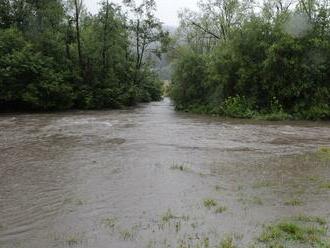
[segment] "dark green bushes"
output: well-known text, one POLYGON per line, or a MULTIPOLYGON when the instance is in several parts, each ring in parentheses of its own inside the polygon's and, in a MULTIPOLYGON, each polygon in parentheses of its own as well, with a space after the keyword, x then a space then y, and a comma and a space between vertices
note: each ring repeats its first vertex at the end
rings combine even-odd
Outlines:
MULTIPOLYGON (((136 66, 137 60, 132 48, 130 29, 127 17, 122 14, 119 7, 104 1, 98 14, 93 16, 86 13, 81 8, 78 23, 73 14, 76 10, 73 5, 69 5, 65 8, 63 2, 59 0, 39 1, 17 1, 7 0, 0 5, 0 111, 21 110, 58 110, 74 108, 90 109, 117 108, 143 102, 147 102, 161 99, 161 84, 152 69, 152 64, 140 58, 139 67, 136 66), (79 36, 78 38, 77 24, 79 28, 79 36)), ((146 20, 140 20, 142 24, 146 20)))
POLYGON ((65 77, 66 73, 59 68, 53 58, 45 56, 35 50, 32 44, 26 41, 18 30, 12 28, 0 31, 0 109, 9 109, 21 109, 61 109, 70 108, 73 104, 73 90, 70 84, 67 82, 65 77))
POLYGON ((240 29, 233 30, 229 39, 218 43, 216 47, 209 52, 201 54, 186 46, 177 61, 173 77, 173 84, 171 94, 178 109, 222 115, 241 118, 262 118, 272 120, 277 120, 293 118, 306 119, 330 119, 330 38, 329 29, 319 32, 320 28, 316 22, 304 34, 297 37, 287 32, 284 27, 287 19, 282 17, 281 21, 271 23, 260 17, 254 17, 244 22, 240 29))
POLYGON ((171 96, 176 103, 177 109, 185 109, 192 105, 203 105, 207 103, 206 99, 207 95, 207 79, 207 59, 205 56, 201 55, 188 51, 184 51, 181 59, 177 61, 174 74, 173 79, 174 84, 172 85, 171 96))

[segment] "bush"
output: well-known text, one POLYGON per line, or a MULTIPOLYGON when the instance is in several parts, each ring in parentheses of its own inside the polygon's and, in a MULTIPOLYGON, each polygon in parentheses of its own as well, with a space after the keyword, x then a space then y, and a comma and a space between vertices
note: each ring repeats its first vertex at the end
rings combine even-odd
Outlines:
POLYGON ((170 95, 176 104, 177 108, 182 109, 189 107, 190 105, 199 104, 206 102, 204 98, 208 96, 206 95, 207 88, 206 84, 207 80, 207 67, 206 65, 207 61, 205 57, 197 54, 189 50, 183 50, 182 54, 176 64, 175 70, 173 75, 172 86, 171 90, 170 95))
POLYGON ((52 58, 46 57, 39 53, 34 51, 32 44, 23 40, 21 33, 14 29, 10 29, 0 32, 0 90, 0 100, 1 104, 0 108, 3 110, 7 108, 44 110, 49 109, 65 109, 71 107, 73 103, 73 91, 71 85, 64 79, 65 72, 58 70, 52 58))
POLYGON ((196 110, 200 111, 198 106, 213 106, 213 110, 206 110, 210 113, 242 118, 250 118, 255 117, 270 120, 279 120, 295 118, 312 119, 329 119, 330 103, 330 41, 328 33, 320 32, 320 27, 316 26, 308 30, 301 36, 295 37, 286 32, 283 28, 287 16, 280 16, 275 22, 269 22, 262 17, 252 17, 243 23, 241 28, 233 30, 227 41, 219 41, 216 46, 207 53, 202 54, 195 51, 193 46, 189 48, 185 47, 175 66, 173 79, 174 83, 170 94, 175 103, 177 109, 196 110))
POLYGON ((230 117, 239 118, 252 118, 255 114, 255 113, 252 109, 251 105, 247 100, 245 97, 236 96, 234 97, 229 97, 226 99, 221 107, 222 111, 223 114, 230 117))

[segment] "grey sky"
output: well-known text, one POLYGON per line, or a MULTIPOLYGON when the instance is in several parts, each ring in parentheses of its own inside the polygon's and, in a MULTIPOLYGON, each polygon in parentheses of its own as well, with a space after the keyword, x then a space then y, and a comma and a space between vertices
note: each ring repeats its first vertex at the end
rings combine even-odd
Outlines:
MULTIPOLYGON (((186 8, 192 9, 196 9, 197 3, 198 0, 156 0, 157 4, 157 17, 163 22, 167 25, 173 26, 177 26, 179 22, 177 15, 179 10, 186 8)), ((90 12, 94 14, 97 12, 98 8, 98 4, 99 0, 84 0, 84 2, 87 8, 90 12)), ((121 3, 123 1, 121 0, 111 0, 111 2, 117 3, 121 3)))

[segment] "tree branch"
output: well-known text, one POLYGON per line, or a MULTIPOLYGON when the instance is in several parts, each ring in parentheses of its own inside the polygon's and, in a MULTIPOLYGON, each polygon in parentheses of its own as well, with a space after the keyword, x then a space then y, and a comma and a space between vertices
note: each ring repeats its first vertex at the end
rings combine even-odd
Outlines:
POLYGON ((220 40, 221 38, 217 35, 207 29, 206 29, 199 24, 196 24, 198 23, 192 21, 191 24, 202 30, 202 31, 211 35, 215 38, 220 40))

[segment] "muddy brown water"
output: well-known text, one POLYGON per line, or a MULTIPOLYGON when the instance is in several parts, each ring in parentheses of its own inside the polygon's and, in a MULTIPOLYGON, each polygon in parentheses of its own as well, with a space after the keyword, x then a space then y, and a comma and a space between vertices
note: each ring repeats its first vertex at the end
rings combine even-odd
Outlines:
POLYGON ((147 104, 130 110, 73 112, 42 114, 8 114, 0 116, 0 248, 16 247, 37 248, 60 247, 90 247, 94 248, 127 247, 190 247, 205 244, 206 238, 212 247, 229 235, 234 236, 237 244, 244 247, 254 242, 264 225, 279 218, 300 214, 320 216, 330 221, 330 190, 322 189, 319 185, 330 180, 330 162, 308 155, 318 150, 320 146, 330 146, 330 122, 268 122, 222 119, 175 112, 169 100, 165 98, 163 102, 147 104), (215 213, 213 208, 204 207, 204 199, 213 199, 227 209, 222 213, 215 213), (297 198, 301 203, 294 207, 287 203, 297 198))

